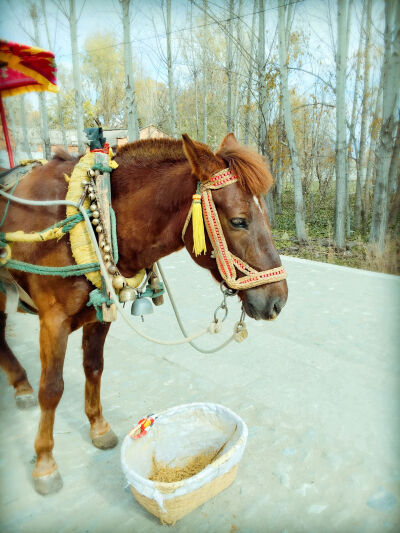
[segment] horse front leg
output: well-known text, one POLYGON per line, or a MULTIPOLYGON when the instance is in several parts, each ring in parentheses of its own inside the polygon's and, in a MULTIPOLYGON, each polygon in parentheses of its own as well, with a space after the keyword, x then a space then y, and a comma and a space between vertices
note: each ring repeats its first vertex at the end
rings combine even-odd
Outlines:
POLYGON ((55 414, 56 408, 61 398, 64 389, 63 372, 63 366, 68 336, 70 332, 70 321, 61 310, 53 308, 40 317, 40 340, 41 376, 38 396, 41 413, 39 427, 35 443, 35 447, 37 459, 33 472, 33 476, 35 488, 40 494, 48 494, 58 491, 62 486, 62 480, 52 453, 54 445, 53 432, 55 414))
POLYGON ((85 411, 90 423, 90 435, 94 446, 103 449, 113 448, 118 443, 118 438, 112 430, 109 424, 104 418, 102 414, 102 408, 100 400, 101 377, 103 370, 103 357, 104 343, 111 323, 105 323, 95 322, 83 326, 83 364, 86 378, 85 389, 85 411))

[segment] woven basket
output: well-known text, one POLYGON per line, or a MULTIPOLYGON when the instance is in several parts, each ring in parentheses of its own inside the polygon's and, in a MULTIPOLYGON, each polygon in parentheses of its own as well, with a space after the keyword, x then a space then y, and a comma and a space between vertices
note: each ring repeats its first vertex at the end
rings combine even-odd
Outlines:
POLYGON ((162 523, 171 525, 225 489, 234 481, 247 439, 247 428, 243 420, 227 408, 216 404, 204 403, 194 403, 172 408, 157 416, 154 424, 148 434, 135 441, 128 434, 124 439, 121 452, 122 467, 135 499, 151 513, 159 518, 162 523), (171 483, 149 481, 148 476, 150 475, 153 457, 172 466, 176 466, 186 457, 194 456, 203 452, 217 451, 222 448, 213 461, 197 474, 184 480, 171 483))

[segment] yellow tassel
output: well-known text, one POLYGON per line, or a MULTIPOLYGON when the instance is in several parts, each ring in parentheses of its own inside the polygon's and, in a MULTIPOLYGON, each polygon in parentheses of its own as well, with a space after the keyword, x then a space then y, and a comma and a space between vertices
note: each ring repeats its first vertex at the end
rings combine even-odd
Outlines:
POLYGON ((206 247, 204 225, 202 209, 201 196, 200 194, 195 194, 192 198, 192 216, 193 238, 194 245, 193 250, 196 256, 200 255, 202 253, 206 253, 206 247))

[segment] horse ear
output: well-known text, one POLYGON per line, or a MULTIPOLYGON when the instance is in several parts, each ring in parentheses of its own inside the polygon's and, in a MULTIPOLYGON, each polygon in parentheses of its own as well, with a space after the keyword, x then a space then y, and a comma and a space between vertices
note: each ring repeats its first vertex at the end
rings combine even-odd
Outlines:
POLYGON ((233 132, 231 132, 227 134, 222 141, 218 151, 219 151, 228 146, 233 146, 239 144, 233 132))
POLYGON ((182 134, 183 146, 184 153, 190 164, 193 173, 200 179, 202 179, 204 174, 202 171, 200 163, 201 151, 194 141, 186 134, 182 134))

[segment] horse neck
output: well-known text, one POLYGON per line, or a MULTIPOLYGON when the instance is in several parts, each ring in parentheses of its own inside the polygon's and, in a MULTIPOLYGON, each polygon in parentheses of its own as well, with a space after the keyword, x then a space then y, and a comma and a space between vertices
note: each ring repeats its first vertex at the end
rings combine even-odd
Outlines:
POLYGON ((119 255, 118 267, 123 275, 130 276, 142 268, 149 267, 159 259, 183 247, 181 234, 186 217, 190 208, 191 198, 195 191, 196 185, 195 178, 191 176, 189 164, 185 161, 165 162, 152 166, 142 167, 135 162, 119 161, 119 166, 112 174, 112 203, 116 214, 119 255))

